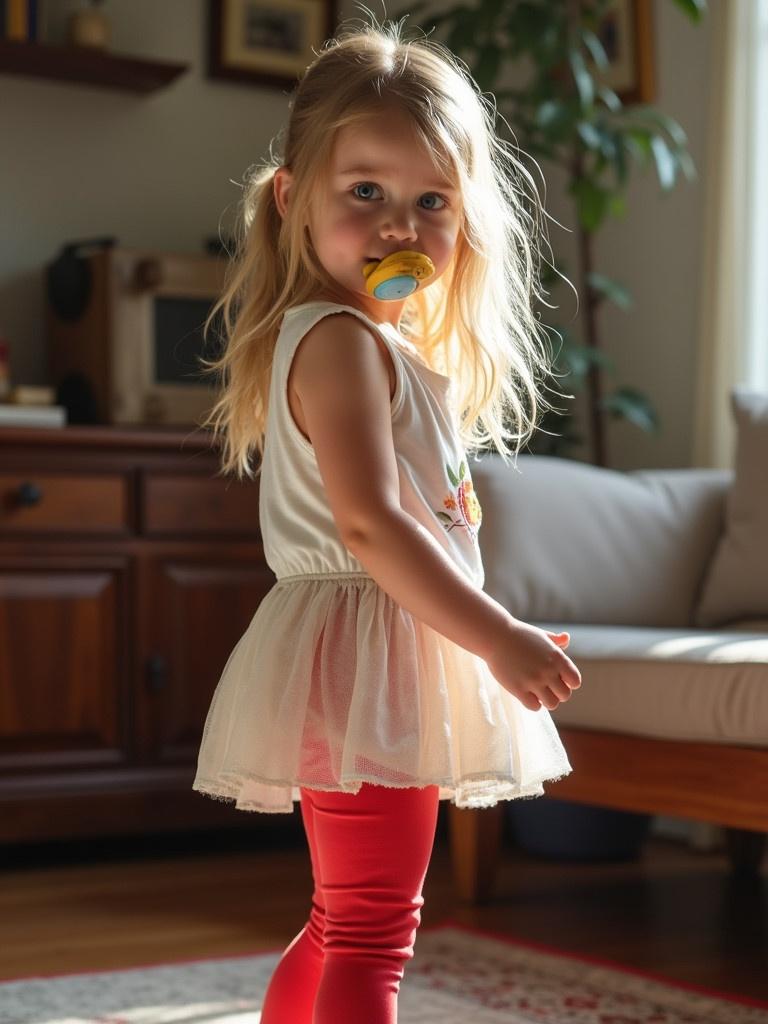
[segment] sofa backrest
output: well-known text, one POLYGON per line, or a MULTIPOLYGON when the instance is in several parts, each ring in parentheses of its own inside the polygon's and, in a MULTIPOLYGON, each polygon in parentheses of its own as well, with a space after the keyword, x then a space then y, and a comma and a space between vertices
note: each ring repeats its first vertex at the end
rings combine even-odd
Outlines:
POLYGON ((734 477, 732 470, 696 468, 619 471, 559 457, 527 454, 506 465, 498 454, 485 452, 468 462, 483 514, 478 537, 485 570, 485 590, 517 617, 527 621, 682 627, 691 626, 699 592, 724 524, 725 497, 734 477))

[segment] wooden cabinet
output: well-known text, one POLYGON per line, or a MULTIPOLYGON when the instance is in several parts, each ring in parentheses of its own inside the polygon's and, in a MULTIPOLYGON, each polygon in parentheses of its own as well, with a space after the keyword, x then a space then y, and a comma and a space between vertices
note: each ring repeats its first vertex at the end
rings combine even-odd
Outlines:
POLYGON ((0 841, 21 841, 172 829, 219 823, 268 827, 278 815, 248 815, 191 791, 202 728, 210 699, 228 655, 276 578, 263 560, 258 511, 259 480, 243 483, 215 476, 220 466, 208 432, 93 427, 0 429, 0 841))
POLYGON ((128 641, 128 559, 108 555, 79 559, 48 553, 14 556, 3 551, 0 555, 0 765, 1 774, 47 769, 59 772, 81 765, 114 765, 126 762, 131 744, 125 714, 130 680, 126 672, 128 641))
POLYGON ((143 682, 139 707, 142 726, 138 732, 144 742, 142 753, 157 764, 189 763, 196 758, 202 727, 212 694, 211 680, 218 678, 235 643, 250 621, 259 602, 273 584, 275 576, 261 564, 227 560, 221 557, 205 560, 189 551, 149 559, 144 565, 144 630, 139 644, 143 682))

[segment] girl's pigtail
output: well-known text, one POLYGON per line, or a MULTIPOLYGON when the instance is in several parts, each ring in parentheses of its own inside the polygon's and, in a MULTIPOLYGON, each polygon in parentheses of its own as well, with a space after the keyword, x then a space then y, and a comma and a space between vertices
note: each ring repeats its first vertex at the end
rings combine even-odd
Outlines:
POLYGON ((200 372, 219 376, 220 394, 201 425, 213 428, 214 440, 222 443, 221 475, 234 472, 239 479, 256 476, 251 465, 251 455, 254 449, 262 454, 268 401, 268 383, 280 315, 277 306, 285 281, 285 262, 280 237, 283 224, 274 198, 274 177, 278 165, 272 162, 249 169, 234 235, 235 248, 226 271, 224 290, 207 317, 203 330, 205 339, 219 313, 219 335, 213 340, 223 346, 219 359, 200 359, 206 368, 200 372))

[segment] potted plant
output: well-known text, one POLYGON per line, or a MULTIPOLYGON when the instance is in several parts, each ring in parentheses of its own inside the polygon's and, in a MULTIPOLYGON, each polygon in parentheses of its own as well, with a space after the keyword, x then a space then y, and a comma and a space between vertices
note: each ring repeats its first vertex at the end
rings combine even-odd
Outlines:
MULTIPOLYGON (((605 416, 623 419, 646 432, 658 430, 658 417, 648 396, 628 385, 605 389, 603 377, 615 367, 602 347, 597 314, 605 301, 626 310, 632 302, 628 289, 595 266, 594 237, 608 217, 622 217, 626 208, 625 195, 632 163, 644 168, 653 160, 663 190, 674 188, 680 172, 691 181, 696 176, 683 128, 672 118, 646 103, 625 102, 603 81, 610 62, 602 40, 617 0, 467 0, 427 15, 418 25, 425 33, 435 32, 468 66, 482 90, 494 94, 499 137, 511 143, 522 163, 540 160, 557 166, 565 172, 567 192, 575 204, 576 238, 579 260, 575 283, 582 298, 584 342, 579 342, 568 327, 546 322, 546 316, 538 313, 544 329, 562 339, 552 374, 578 392, 586 388, 591 451, 595 465, 607 466, 605 416), (499 86, 502 80, 515 80, 515 87, 499 86)), ((562 455, 584 439, 574 431, 572 413, 549 410, 529 448, 534 453, 562 455)), ((694 22, 700 22, 706 9, 706 0, 671 0, 694 22)), ((568 267, 557 259, 541 268, 542 286, 548 289, 568 267)), ((416 0, 392 19, 416 14, 429 6, 430 0, 416 0)))

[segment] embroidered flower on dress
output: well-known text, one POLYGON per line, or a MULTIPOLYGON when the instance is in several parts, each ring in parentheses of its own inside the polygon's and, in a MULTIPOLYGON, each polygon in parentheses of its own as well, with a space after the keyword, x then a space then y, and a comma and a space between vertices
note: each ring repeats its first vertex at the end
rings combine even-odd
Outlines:
POLYGON ((444 498, 443 506, 455 514, 449 514, 441 510, 436 510, 436 514, 448 532, 457 526, 466 528, 471 538, 475 539, 482 520, 482 510, 473 487, 471 479, 468 475, 465 462, 461 461, 457 475, 448 463, 445 468, 454 490, 444 498))

